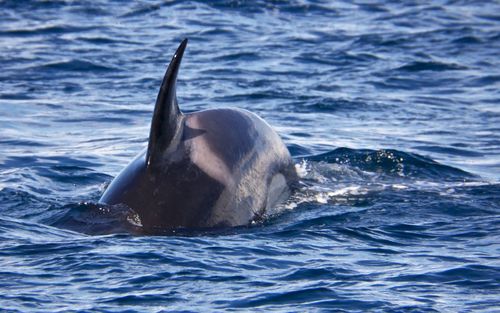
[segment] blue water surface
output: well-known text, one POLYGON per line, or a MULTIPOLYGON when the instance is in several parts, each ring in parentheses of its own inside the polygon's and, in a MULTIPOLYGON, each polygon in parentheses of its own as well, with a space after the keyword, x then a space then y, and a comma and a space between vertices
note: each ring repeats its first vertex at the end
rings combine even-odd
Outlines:
POLYGON ((492 312, 500 310, 500 7, 499 1, 312 1, 70 1, 5 0, 0 2, 0 309, 6 312, 158 312, 162 311, 339 312, 492 312), (186 37, 190 39, 179 76, 178 95, 181 109, 186 112, 219 107, 242 107, 261 115, 279 132, 294 157, 304 186, 288 202, 269 213, 264 222, 240 228, 192 232, 184 230, 164 236, 136 236, 128 234, 124 212, 107 212, 96 203, 113 177, 146 145, 153 105, 163 73, 179 42, 186 37))

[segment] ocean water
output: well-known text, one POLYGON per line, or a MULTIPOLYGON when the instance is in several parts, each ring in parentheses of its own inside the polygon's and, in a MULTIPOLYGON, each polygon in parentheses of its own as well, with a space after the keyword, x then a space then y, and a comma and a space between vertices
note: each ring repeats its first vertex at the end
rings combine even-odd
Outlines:
POLYGON ((29 1, 3 0, 0 9, 0 312, 205 312, 236 311, 259 312, 500 312, 500 5, 498 1, 298 1, 29 1), (270 213, 264 222, 245 227, 208 231, 179 231, 166 236, 132 236, 123 227, 123 213, 102 211, 97 201, 109 182, 146 144, 154 102, 164 70, 181 39, 190 38, 179 76, 178 96, 181 109, 187 112, 218 107, 239 107, 253 111, 267 120, 280 134, 295 159, 303 186, 289 201, 270 213))

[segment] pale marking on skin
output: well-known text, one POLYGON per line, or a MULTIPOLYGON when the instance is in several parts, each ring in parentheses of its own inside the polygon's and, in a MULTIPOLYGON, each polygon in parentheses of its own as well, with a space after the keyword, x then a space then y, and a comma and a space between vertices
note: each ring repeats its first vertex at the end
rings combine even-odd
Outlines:
MULTIPOLYGON (((192 162, 208 175, 227 187, 234 185, 234 180, 231 171, 224 162, 210 147, 203 135, 190 139, 192 142, 190 146, 191 150, 190 154, 192 162)), ((198 117, 194 115, 187 119, 186 123, 190 128, 197 129, 203 129, 199 122, 198 117)))

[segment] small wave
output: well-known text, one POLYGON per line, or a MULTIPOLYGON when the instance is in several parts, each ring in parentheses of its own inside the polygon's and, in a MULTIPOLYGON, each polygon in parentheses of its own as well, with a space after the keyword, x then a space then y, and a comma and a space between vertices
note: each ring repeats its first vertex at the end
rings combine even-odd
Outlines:
POLYGON ((96 164, 90 161, 89 162, 90 158, 85 159, 61 155, 62 156, 43 156, 21 155, 17 156, 15 155, 11 155, 5 159, 2 165, 5 168, 22 168, 28 165, 31 167, 50 167, 56 165, 67 166, 84 167, 88 167, 90 168, 96 165, 96 164))
POLYGON ((233 307, 246 308, 257 307, 267 305, 277 305, 286 303, 286 304, 306 302, 328 298, 338 298, 334 291, 328 288, 320 287, 322 288, 307 288, 299 290, 280 293, 271 293, 263 294, 253 298, 247 299, 235 300, 229 305, 233 307))
POLYGON ((65 25, 53 25, 51 26, 45 26, 32 28, 22 29, 18 29, 6 30, 0 31, 0 36, 9 36, 7 37, 16 36, 27 36, 42 35, 59 34, 77 32, 82 32, 94 29, 90 27, 80 27, 65 25))
POLYGON ((21 93, 1 93, 0 95, 0 99, 9 100, 27 100, 34 99, 34 97, 28 93, 24 92, 19 92, 21 93))
POLYGON ((376 150, 362 149, 338 148, 332 151, 318 155, 306 157, 308 161, 323 162, 334 164, 347 164, 367 172, 380 173, 392 176, 396 175, 402 177, 425 179, 454 180, 470 180, 476 178, 476 176, 460 169, 441 164, 427 157, 415 154, 391 149, 376 150))
POLYGON ((500 75, 483 75, 485 76, 478 77, 471 79, 468 83, 469 86, 478 87, 482 87, 490 85, 494 85, 500 82, 500 75))
POLYGON ((109 177, 104 174, 99 173, 91 169, 79 166, 63 165, 54 165, 52 166, 38 167, 34 169, 37 175, 47 178, 56 183, 74 184, 83 185, 90 185, 94 184, 101 183, 109 177))
POLYGON ((107 206, 91 203, 80 203, 78 204, 70 204, 57 209, 58 213, 48 219, 44 220, 44 222, 54 227, 70 230, 86 234, 98 235, 124 233, 128 234, 141 232, 141 226, 136 213, 127 207, 118 205, 114 206, 107 206))
POLYGON ((413 148, 420 150, 437 153, 449 154, 454 155, 461 156, 476 157, 480 157, 484 156, 484 154, 478 152, 450 147, 434 146, 417 146, 413 148))
POLYGON ((0 139, 0 144, 16 147, 22 146, 29 147, 43 147, 50 146, 50 145, 40 142, 32 140, 22 139, 0 139))
MULTIPOLYGON (((18 219, 10 217, 0 216, 0 239, 3 243, 7 243, 11 242, 16 244, 10 247, 14 249, 20 245, 29 244, 46 243, 50 241, 59 241, 68 237, 68 234, 74 234, 67 231, 48 226, 49 225, 34 222, 28 219, 18 219)), ((4 253, 8 254, 5 250, 4 253)))
POLYGON ((225 35, 230 36, 234 34, 235 30, 234 29, 230 27, 219 26, 217 27, 213 27, 206 29, 203 30, 197 33, 197 35, 203 37, 212 36, 225 35))
POLYGON ((428 272, 420 274, 402 275, 388 279, 394 281, 402 281, 416 283, 416 282, 427 283, 436 283, 449 285, 466 286, 474 286, 489 289, 496 289, 500 281, 497 274, 500 268, 492 266, 480 265, 474 264, 436 272, 428 272))
POLYGON ((176 296, 177 292, 172 292, 165 294, 157 294, 159 293, 152 294, 148 294, 134 295, 134 294, 117 297, 108 298, 101 301, 103 303, 111 303, 121 305, 136 305, 147 304, 149 307, 156 304, 160 306, 165 303, 172 303, 183 300, 183 297, 176 296))
POLYGON ((133 17, 141 16, 145 15, 150 14, 157 11, 161 8, 161 4, 141 4, 132 9, 128 12, 122 15, 122 17, 128 17, 126 18, 133 17))
POLYGON ((288 144, 287 147, 292 157, 299 157, 306 156, 311 154, 311 151, 301 145, 297 144, 288 144))
POLYGON ((99 122, 112 123, 116 123, 124 125, 131 125, 133 122, 132 118, 128 117, 108 116, 95 115, 90 117, 76 117, 72 118, 68 117, 60 118, 56 118, 52 119, 53 122, 58 123, 66 123, 74 125, 74 124, 81 123, 88 124, 93 122, 95 123, 99 122))
POLYGON ((411 72, 430 71, 442 71, 459 70, 463 70, 467 69, 467 67, 456 64, 437 62, 436 61, 432 62, 415 61, 397 68, 396 70, 401 71, 411 72))
POLYGON ((453 40, 453 43, 467 45, 475 44, 479 44, 483 42, 482 41, 480 38, 473 36, 462 36, 464 37, 457 38, 453 40))
POLYGON ((369 110, 370 106, 367 102, 360 98, 356 99, 331 99, 324 98, 320 99, 309 106, 311 110, 316 112, 339 111, 357 111, 361 110, 365 111, 369 110))
POLYGON ((139 45, 140 45, 140 42, 133 41, 113 38, 102 35, 100 36, 89 36, 79 37, 78 40, 89 43, 93 44, 97 44, 99 45, 104 44, 108 45, 115 44, 139 45))
POLYGON ((214 58, 214 60, 223 61, 253 61, 261 59, 257 53, 249 52, 241 52, 239 53, 235 53, 225 54, 221 56, 214 58))
POLYGON ((74 72, 107 72, 116 71, 119 69, 112 67, 98 64, 88 61, 72 59, 72 60, 56 62, 52 63, 45 64, 37 67, 39 71, 44 69, 61 71, 74 72))

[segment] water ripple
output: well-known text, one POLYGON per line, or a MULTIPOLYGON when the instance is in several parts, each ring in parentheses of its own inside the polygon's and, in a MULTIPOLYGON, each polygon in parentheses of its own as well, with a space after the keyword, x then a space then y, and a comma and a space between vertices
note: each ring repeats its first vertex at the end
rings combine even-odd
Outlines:
POLYGON ((0 2, 0 64, 0 278, 0 306, 5 312, 107 311, 236 311, 286 312, 290 311, 383 312, 492 312, 499 306, 498 251, 500 199, 499 76, 498 2, 422 1, 413 3, 381 1, 155 1, 148 2, 26 0, 0 2), (97 201, 111 179, 147 144, 150 119, 161 78, 176 46, 183 37, 191 39, 179 74, 178 99, 183 112, 227 106, 240 107, 260 114, 280 133, 295 159, 302 186, 287 203, 272 210, 264 221, 236 229, 172 230, 158 237, 144 234, 129 208, 100 206, 97 201))

